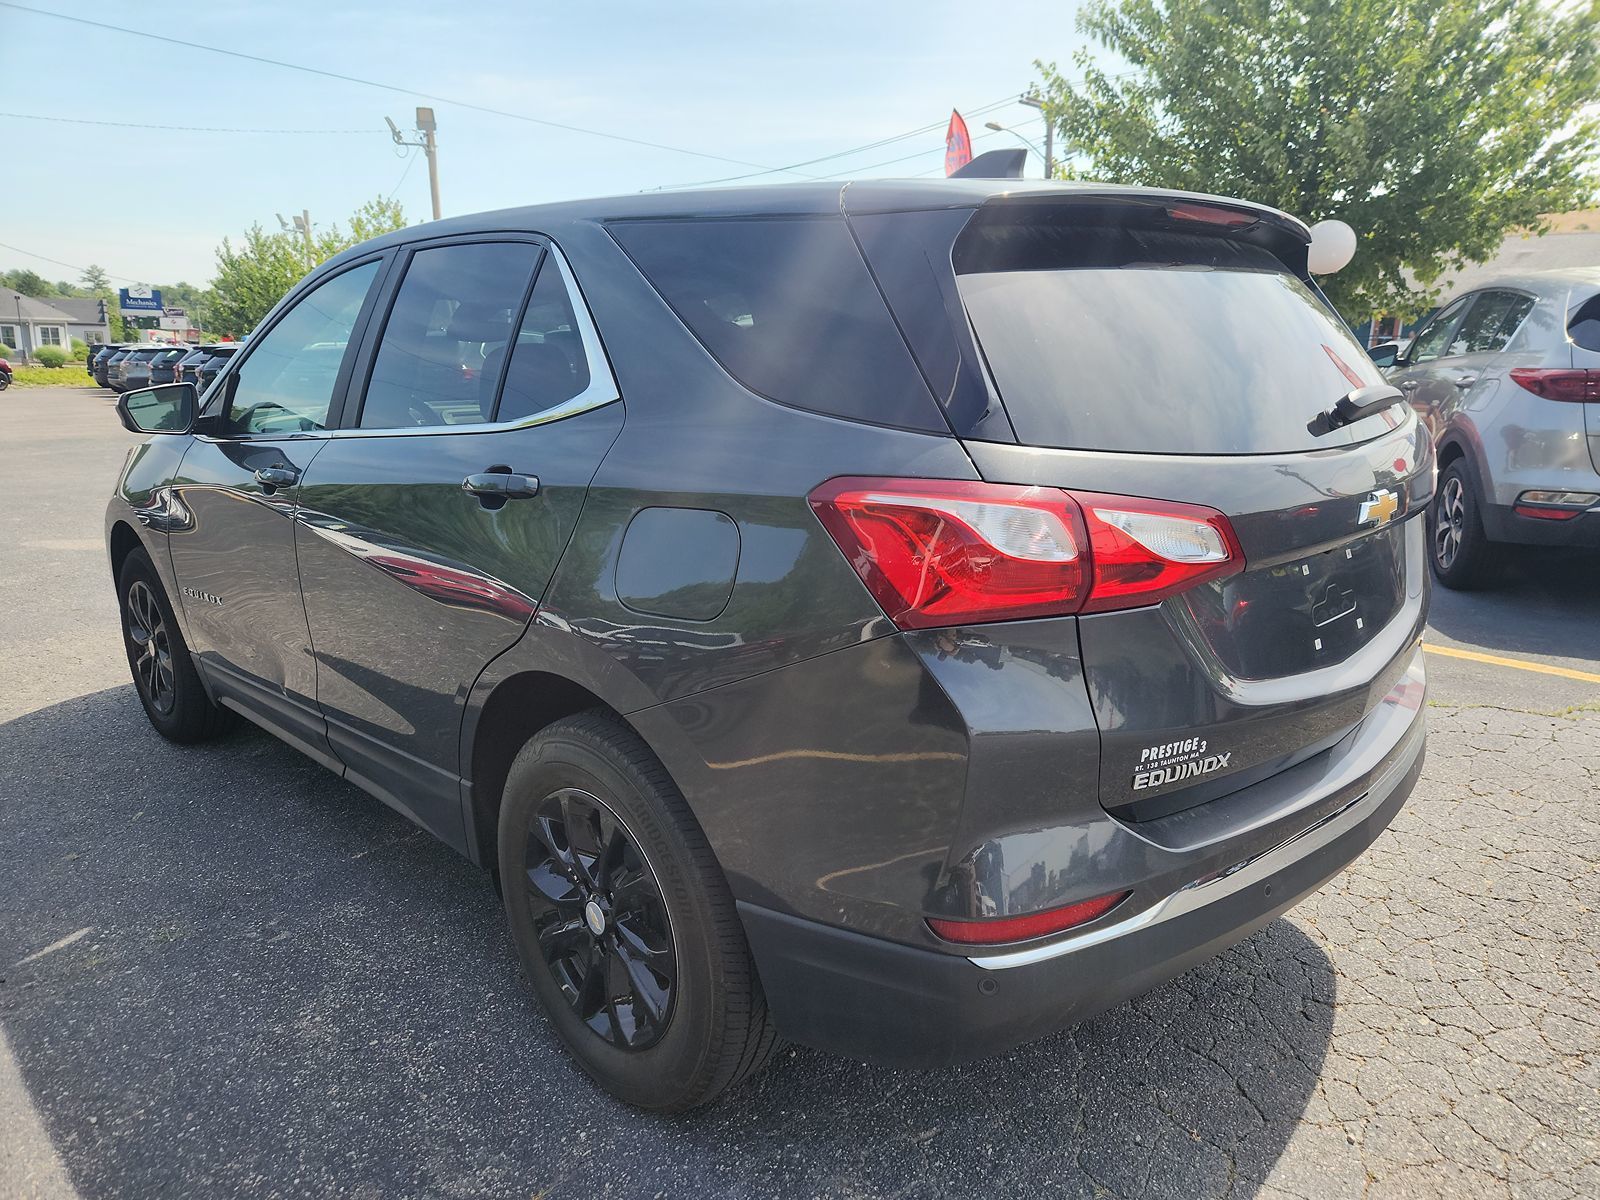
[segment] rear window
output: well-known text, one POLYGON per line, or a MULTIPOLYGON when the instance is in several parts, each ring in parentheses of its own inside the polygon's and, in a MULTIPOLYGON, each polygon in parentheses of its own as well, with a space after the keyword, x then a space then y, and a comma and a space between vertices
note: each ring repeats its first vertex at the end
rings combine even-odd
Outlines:
POLYGON ((1568 326, 1568 335, 1578 347, 1592 351, 1600 351, 1600 294, 1590 298, 1580 306, 1570 319, 1568 326))
POLYGON ((1190 454, 1277 453, 1326 448, 1378 435, 1394 424, 1393 411, 1315 438, 1307 423, 1354 388, 1384 380, 1344 323, 1266 249, 1234 236, 1171 228, 979 219, 964 232, 954 254, 960 292, 994 382, 1020 442, 1040 446, 1135 452, 1190 454))
POLYGON ((921 377, 842 218, 779 218, 616 222, 609 231, 678 316, 725 369, 747 389, 785 405, 878 424, 943 432, 949 428, 921 377))

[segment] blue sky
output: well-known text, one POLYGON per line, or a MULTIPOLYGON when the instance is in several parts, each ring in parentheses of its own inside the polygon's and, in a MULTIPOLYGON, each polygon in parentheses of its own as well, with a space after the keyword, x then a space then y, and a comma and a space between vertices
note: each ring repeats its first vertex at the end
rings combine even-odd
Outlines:
MULTIPOLYGON (((1072 0, 993 4, 816 0, 805 4, 659 3, 310 3, 288 0, 105 6, 24 0, 33 6, 407 87, 462 101, 772 166, 795 163, 936 124, 940 129, 802 169, 808 174, 883 176, 941 172, 943 124, 953 106, 968 114, 978 150, 1021 143, 982 127, 993 118, 1038 141, 1043 128, 1036 112, 1008 102, 986 114, 975 110, 1013 97, 1035 80, 1034 58, 1068 63, 1079 44, 1072 0)), ((409 129, 418 98, 0 8, 0 113, 165 125, 371 132, 282 134, 103 128, 6 116, 0 240, 33 256, 0 246, 0 267, 29 267, 54 280, 77 274, 36 257, 102 265, 122 282, 207 282, 220 238, 308 207, 315 221, 341 220, 365 199, 394 192, 414 222, 429 215, 426 163, 399 158, 382 122, 386 114, 409 129)), ((752 168, 533 125, 436 101, 444 215, 582 196, 627 192, 742 174, 752 168)))

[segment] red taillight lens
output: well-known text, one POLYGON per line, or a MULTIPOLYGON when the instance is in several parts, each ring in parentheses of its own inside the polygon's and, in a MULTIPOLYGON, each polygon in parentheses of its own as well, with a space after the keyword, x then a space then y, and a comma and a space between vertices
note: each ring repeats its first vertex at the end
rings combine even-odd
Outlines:
POLYGON ((1245 560, 1226 516, 1202 506, 1074 491, 1073 496, 1082 507, 1089 532, 1093 585, 1083 611, 1089 612, 1151 604, 1177 592, 1241 570, 1245 560))
POLYGON ((952 481, 843 478, 824 483, 809 498, 816 514, 890 618, 905 629, 1075 612, 1088 589, 1083 555, 1087 545, 1077 505, 1060 489, 952 481))
POLYGON ((1570 402, 1600 401, 1600 370, 1587 369, 1531 368, 1512 368, 1509 373, 1511 379, 1522 388, 1544 398, 1570 402))
POLYGON ((1110 911, 1131 893, 1125 891, 1069 905, 1020 916, 971 920, 957 920, 945 918, 927 918, 928 925, 938 936, 948 941, 966 944, 1000 944, 1035 938, 1061 932, 1096 919, 1110 911))
POLYGON ((1245 561, 1226 516, 1203 506, 1049 488, 964 481, 843 478, 826 482, 809 497, 816 515, 887 614, 903 630, 1148 605, 1181 590, 1242 569, 1245 561))

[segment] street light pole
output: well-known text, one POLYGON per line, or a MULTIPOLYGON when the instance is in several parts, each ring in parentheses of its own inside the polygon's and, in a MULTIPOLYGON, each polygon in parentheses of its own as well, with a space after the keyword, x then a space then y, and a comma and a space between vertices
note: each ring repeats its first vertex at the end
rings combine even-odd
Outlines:
POLYGON ((435 221, 442 218, 439 189, 436 133, 437 125, 433 110, 428 107, 417 107, 416 112, 416 129, 422 136, 422 141, 411 141, 404 138, 391 118, 384 117, 391 131, 392 139, 396 145, 422 148, 427 158, 429 170, 432 216, 435 221))
POLYGON ((303 235, 306 267, 309 271, 314 265, 314 246, 312 234, 312 222, 307 208, 292 218, 292 224, 280 214, 276 214, 281 228, 285 233, 294 232, 303 235))
MULTIPOLYGON (((985 127, 993 131, 1010 133, 1021 141, 1043 161, 1048 162, 1047 156, 1030 140, 1013 128, 1006 126, 994 121, 985 122, 985 127)), ((1046 177, 1048 179, 1048 167, 1046 177)))
POLYGON ((1052 179, 1054 172, 1053 143, 1053 124, 1044 101, 1036 95, 1022 95, 1018 102, 1025 106, 1039 110, 1045 123, 1044 158, 1046 179, 1052 179))

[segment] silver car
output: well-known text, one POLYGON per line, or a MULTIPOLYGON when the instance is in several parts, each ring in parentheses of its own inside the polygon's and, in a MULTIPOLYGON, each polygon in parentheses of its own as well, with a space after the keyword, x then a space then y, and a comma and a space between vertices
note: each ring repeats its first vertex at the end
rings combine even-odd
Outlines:
POLYGON ((1504 277, 1451 300, 1420 328, 1408 344, 1381 346, 1371 352, 1435 435, 1440 479, 1428 516, 1430 556, 1435 575, 1447 588, 1472 589, 1494 582, 1505 544, 1600 547, 1600 268, 1581 268, 1504 277))

